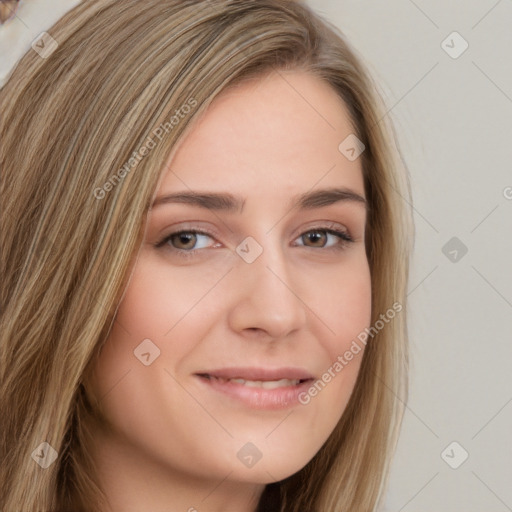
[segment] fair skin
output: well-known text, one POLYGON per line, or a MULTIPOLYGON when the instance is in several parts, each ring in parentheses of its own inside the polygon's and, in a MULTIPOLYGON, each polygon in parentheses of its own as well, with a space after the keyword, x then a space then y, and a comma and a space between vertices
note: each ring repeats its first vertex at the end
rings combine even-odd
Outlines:
POLYGON ((149 212, 146 234, 109 337, 94 368, 91 391, 98 401, 111 430, 96 430, 92 451, 112 512, 152 511, 253 512, 266 483, 285 479, 305 466, 332 433, 348 402, 361 363, 361 351, 305 405, 297 400, 297 390, 307 391, 348 350, 353 339, 370 324, 371 284, 364 238, 366 215, 361 160, 349 161, 337 147, 353 131, 345 105, 329 86, 306 72, 290 71, 270 74, 220 94, 187 135, 163 173, 155 197, 192 192, 230 194, 245 201, 242 211, 158 199, 149 212), (295 204, 299 195, 335 188, 350 192, 340 200, 301 208, 295 204), (160 355, 146 366, 134 355, 142 341, 148 339, 139 351, 148 363, 160 349, 160 355), (250 263, 245 260, 255 255, 260 246, 263 252, 250 263), (324 230, 342 231, 341 237, 324 230), (248 236, 257 241, 241 244, 248 236))

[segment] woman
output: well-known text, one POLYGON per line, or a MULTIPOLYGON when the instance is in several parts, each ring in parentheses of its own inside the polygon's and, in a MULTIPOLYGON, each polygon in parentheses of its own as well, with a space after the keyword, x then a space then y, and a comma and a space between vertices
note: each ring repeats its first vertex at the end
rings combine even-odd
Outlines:
POLYGON ((396 442, 406 388, 406 293, 411 233, 407 178, 375 86, 341 35, 302 3, 283 0, 241 1, 177 1, 93 0, 80 4, 57 23, 39 43, 48 50, 26 54, 2 91, 2 309, 1 342, 2 458, 1 497, 2 511, 264 511, 367 512, 376 508, 382 496, 391 454, 396 442))

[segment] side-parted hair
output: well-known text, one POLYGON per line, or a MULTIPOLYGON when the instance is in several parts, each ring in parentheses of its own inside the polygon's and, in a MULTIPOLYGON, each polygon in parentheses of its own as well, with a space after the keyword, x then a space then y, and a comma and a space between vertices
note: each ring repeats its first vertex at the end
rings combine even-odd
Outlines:
POLYGON ((83 381, 109 332, 128 279, 129 266, 142 241, 148 209, 162 172, 180 138, 221 91, 271 71, 302 70, 321 78, 337 92, 349 109, 354 132, 366 147, 361 157, 368 208, 366 244, 372 283, 372 325, 396 302, 402 306, 399 314, 367 342, 357 382, 342 418, 322 448, 304 468, 281 482, 268 484, 260 501, 259 511, 286 512, 369 512, 375 509, 383 493, 407 395, 407 360, 406 293, 413 234, 408 176, 379 90, 341 32, 299 1, 285 0, 85 0, 47 30, 58 46, 46 39, 47 56, 30 49, 0 92, 1 235, 0 356, 0 508, 3 512, 95 511, 105 502, 88 451, 90 435, 87 427, 92 408, 85 395, 83 381), (44 441, 58 452, 57 461, 44 470, 30 455, 44 441))

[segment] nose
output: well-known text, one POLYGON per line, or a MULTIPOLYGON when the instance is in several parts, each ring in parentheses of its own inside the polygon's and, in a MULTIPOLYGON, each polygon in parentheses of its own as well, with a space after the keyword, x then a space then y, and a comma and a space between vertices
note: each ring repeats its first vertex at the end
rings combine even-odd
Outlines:
POLYGON ((247 263, 241 257, 231 275, 231 286, 235 292, 231 298, 228 320, 231 329, 243 335, 271 341, 285 338, 303 327, 306 323, 307 313, 306 297, 300 297, 304 292, 300 289, 298 276, 293 271, 282 250, 276 248, 271 250, 268 246, 263 246, 263 251, 255 261, 247 263))

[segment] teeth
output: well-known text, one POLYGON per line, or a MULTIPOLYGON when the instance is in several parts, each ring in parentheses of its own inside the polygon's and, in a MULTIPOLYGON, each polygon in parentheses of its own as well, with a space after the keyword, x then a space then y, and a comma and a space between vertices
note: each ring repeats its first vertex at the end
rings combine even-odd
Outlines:
POLYGON ((265 389, 274 389, 280 387, 290 386, 294 386, 298 384, 300 380, 280 379, 282 380, 274 381, 268 381, 262 382, 262 387, 265 389))
POLYGON ((283 379, 272 381, 257 381, 247 380, 239 378, 235 378, 233 379, 218 379, 224 382, 229 381, 234 383, 241 384, 247 387, 257 387, 265 389, 274 389, 282 387, 290 386, 294 386, 300 383, 300 380, 294 379, 283 379))

